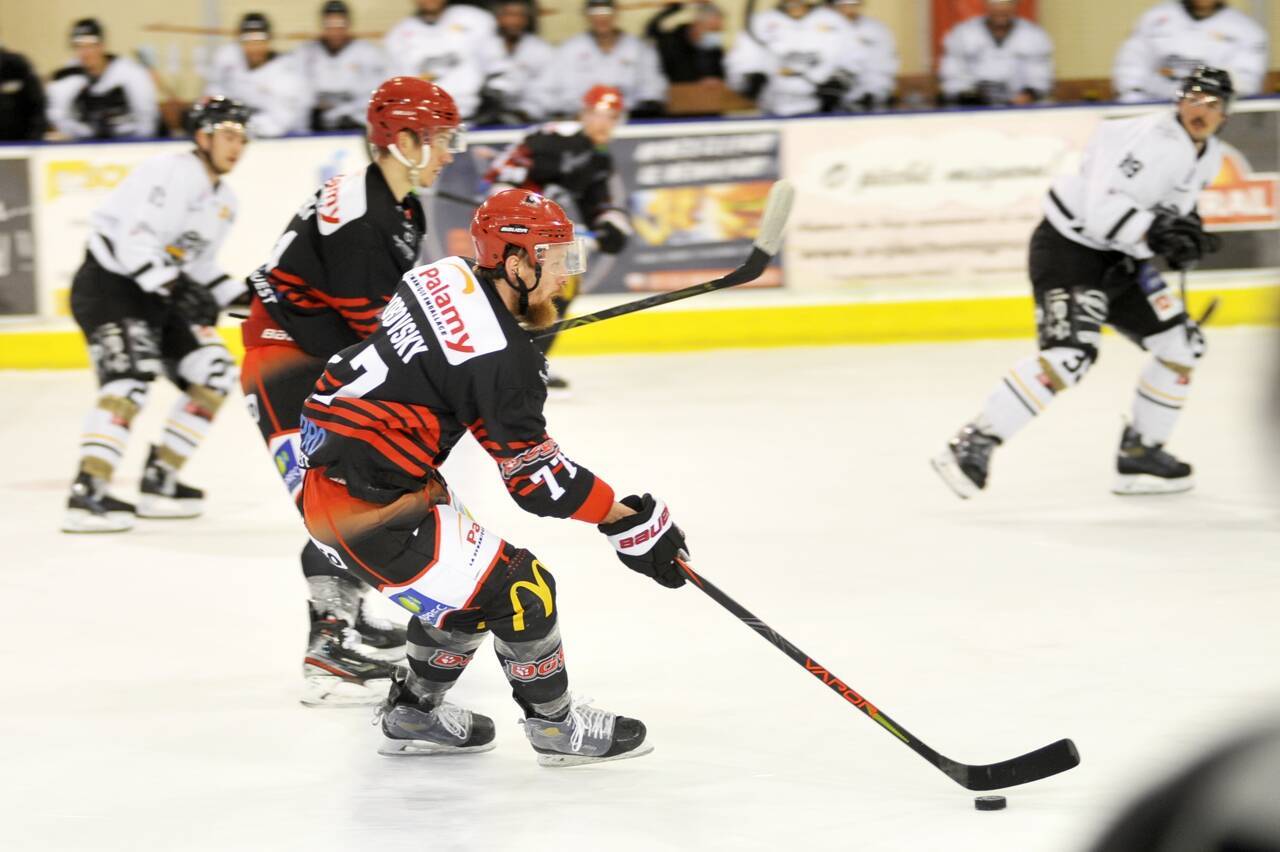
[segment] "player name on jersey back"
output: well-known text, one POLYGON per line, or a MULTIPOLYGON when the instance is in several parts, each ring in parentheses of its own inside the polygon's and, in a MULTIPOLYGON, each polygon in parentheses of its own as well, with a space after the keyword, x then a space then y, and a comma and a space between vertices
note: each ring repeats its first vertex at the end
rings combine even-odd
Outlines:
MULTIPOLYGON (((401 279, 421 309, 449 364, 455 366, 482 355, 500 351, 508 345, 493 307, 480 284, 462 259, 453 257, 411 270, 401 279)), ((398 295, 384 312, 382 323, 397 351, 405 362, 415 354, 408 332, 402 327, 393 328, 392 323, 405 323, 396 304, 398 295), (401 335, 399 344, 396 334, 401 335)))

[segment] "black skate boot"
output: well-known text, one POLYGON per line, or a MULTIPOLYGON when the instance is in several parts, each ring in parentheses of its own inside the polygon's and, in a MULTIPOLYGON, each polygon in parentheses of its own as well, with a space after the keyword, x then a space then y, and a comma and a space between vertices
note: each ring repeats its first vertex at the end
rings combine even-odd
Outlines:
POLYGON ((135 509, 134 505, 118 499, 107 493, 105 481, 96 479, 86 472, 80 472, 72 483, 61 530, 70 533, 98 533, 127 531, 133 528, 135 509))
POLYGON ((202 490, 178 482, 176 471, 159 460, 157 447, 152 446, 145 466, 140 489, 140 498, 137 511, 139 517, 154 519, 185 519, 202 515, 204 494, 202 490))
POLYGON ((313 707, 345 707, 377 704, 395 671, 394 664, 369 656, 367 647, 361 644, 359 634, 345 621, 327 614, 313 619, 308 649, 303 666, 305 690, 301 703, 313 707))
POLYGON ((1000 438, 981 431, 975 423, 965 425, 949 443, 943 452, 931 460, 931 465, 949 487, 961 498, 968 499, 976 495, 985 488, 989 472, 991 454, 1002 442, 1000 438))
POLYGON ((397 669, 385 700, 381 705, 375 719, 380 726, 384 739, 378 750, 381 754, 393 756, 409 756, 466 753, 488 751, 494 748, 495 726, 491 718, 443 701, 434 705, 413 693, 407 681, 411 675, 403 669, 397 669))
POLYGON ((407 632, 405 623, 398 624, 378 610, 379 599, 385 600, 377 591, 370 591, 363 594, 360 599, 355 627, 364 645, 368 646, 370 655, 382 660, 397 661, 404 657, 407 632))
POLYGON ((583 700, 574 699, 565 718, 558 720, 550 720, 528 715, 521 723, 525 733, 538 756, 538 763, 543 766, 560 767, 625 759, 641 756, 652 751, 654 746, 645 742, 646 728, 642 722, 591 706, 583 700))
POLYGON ((1176 493, 1190 490, 1194 485, 1192 467, 1165 451, 1162 444, 1145 445, 1140 435, 1132 426, 1126 425, 1121 440, 1117 458, 1117 475, 1112 491, 1118 495, 1130 495, 1176 493))

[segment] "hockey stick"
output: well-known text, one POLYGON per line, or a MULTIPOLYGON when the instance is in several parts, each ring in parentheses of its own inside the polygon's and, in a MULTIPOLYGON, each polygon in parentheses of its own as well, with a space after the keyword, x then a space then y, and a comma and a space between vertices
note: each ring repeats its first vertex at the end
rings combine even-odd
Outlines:
POLYGON ((1011 759, 988 765, 973 765, 956 762, 942 755, 922 742, 861 695, 695 571, 684 561, 677 557, 677 563, 694 585, 839 695, 961 786, 974 791, 996 790, 1028 783, 1058 774, 1077 766, 1080 761, 1078 750, 1070 739, 1062 739, 1036 750, 1011 759))
POLYGON ((665 293, 658 294, 588 314, 562 320, 532 336, 533 339, 547 338, 561 332, 646 309, 745 283, 756 279, 763 273, 781 246, 784 229, 794 200, 794 189, 789 181, 783 179, 775 182, 769 193, 759 233, 746 260, 738 267, 720 278, 665 293))

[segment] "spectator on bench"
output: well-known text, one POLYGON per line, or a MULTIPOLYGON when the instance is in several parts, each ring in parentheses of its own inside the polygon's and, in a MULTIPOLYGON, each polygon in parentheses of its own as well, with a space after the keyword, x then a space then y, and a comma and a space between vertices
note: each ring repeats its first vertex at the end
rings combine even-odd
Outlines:
POLYGON ((270 21, 262 13, 250 12, 243 16, 239 25, 239 43, 222 46, 214 55, 205 90, 205 96, 223 96, 240 102, 252 111, 247 129, 252 136, 275 137, 308 130, 312 99, 310 87, 303 75, 296 58, 280 55, 272 50, 270 21))
POLYGON ((585 11, 588 30, 568 39, 557 49, 550 80, 555 112, 559 115, 576 115, 587 92, 596 85, 611 86, 619 89, 632 117, 653 117, 663 114, 668 83, 661 69, 658 54, 650 44, 617 28, 615 0, 587 0, 585 11))
POLYGON ((987 15, 973 17, 956 25, 945 35, 940 66, 940 82, 943 102, 964 105, 1026 105, 1043 99, 1051 93, 1054 80, 1052 40, 1043 29, 1031 21, 1016 16, 1014 0, 987 0, 987 15))
POLYGON ((76 60, 56 72, 48 90, 47 116, 56 138, 77 139, 140 138, 155 137, 159 130, 159 111, 156 88, 150 73, 134 60, 107 53, 103 28, 95 18, 85 18, 74 23, 70 38, 76 60))
POLYGON ((353 38, 350 28, 351 22, 350 10, 345 0, 329 0, 321 7, 321 33, 318 39, 305 42, 296 49, 295 58, 313 91, 310 121, 310 129, 320 131, 364 128, 369 94, 386 78, 386 59, 379 47, 371 42, 353 38))
POLYGON ((864 57, 860 74, 845 99, 845 106, 851 110, 867 110, 888 105, 893 98, 900 61, 895 38, 891 30, 880 21, 864 15, 864 0, 831 0, 831 7, 846 19, 852 28, 859 43, 864 57))

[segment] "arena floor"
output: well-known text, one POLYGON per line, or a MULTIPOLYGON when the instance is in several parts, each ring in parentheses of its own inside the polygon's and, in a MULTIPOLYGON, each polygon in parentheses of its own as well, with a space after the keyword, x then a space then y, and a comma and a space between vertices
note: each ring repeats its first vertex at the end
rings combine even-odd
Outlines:
MULTIPOLYGON (((1137 788, 1249 721, 1280 712, 1275 611, 1280 600, 1280 465, 1262 404, 1279 340, 1271 331, 1211 330, 1209 353, 1170 449, 1198 465, 1198 490, 1164 498, 1117 498, 1108 493, 1114 451, 1141 354, 1111 337, 1092 376, 996 456, 993 489, 976 502, 958 501, 926 463, 1027 342, 715 352, 682 355, 564 359, 558 366, 574 383, 575 398, 550 404, 551 432, 571 454, 622 490, 661 494, 688 534, 696 567, 931 746, 963 762, 995 762, 1069 735, 1081 748, 1082 766, 1056 778, 1007 791, 1008 810, 981 814, 963 791, 691 587, 669 592, 625 570, 592 527, 522 516, 505 495, 493 466, 469 440, 449 463, 450 480, 485 525, 532 549, 556 572, 571 684, 602 706, 644 719, 657 750, 643 759, 556 771, 536 766, 492 653, 483 649, 452 698, 498 720, 498 749, 462 758, 381 758, 368 710, 307 710, 297 702, 306 622, 296 554, 304 537, 244 408, 232 400, 186 478, 211 492, 207 516, 196 521, 144 522, 128 535, 71 537, 56 532, 83 411, 93 392, 89 372, 1 373, 0 438, 11 454, 0 471, 0 530, 10 555, 0 567, 0 598, 9 617, 0 656, 6 682, 0 713, 0 845, 4 850, 583 850, 826 849, 1027 852, 1082 850, 1137 788)), ((128 498, 172 389, 158 386, 117 489, 128 498)))

